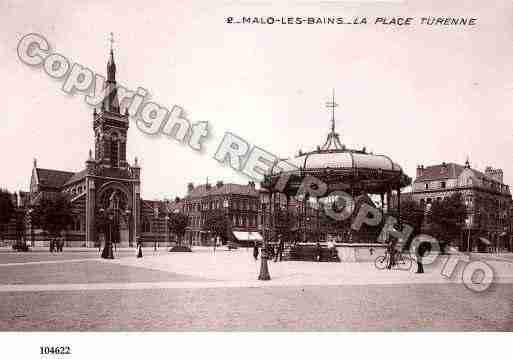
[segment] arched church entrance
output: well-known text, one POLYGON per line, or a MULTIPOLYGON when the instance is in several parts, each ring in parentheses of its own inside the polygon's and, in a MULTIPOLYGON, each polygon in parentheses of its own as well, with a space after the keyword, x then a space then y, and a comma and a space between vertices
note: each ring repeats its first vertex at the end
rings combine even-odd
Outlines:
POLYGON ((99 216, 104 224, 103 229, 98 232, 100 241, 104 243, 109 235, 114 246, 127 247, 132 246, 131 223, 132 209, 130 205, 131 202, 130 197, 126 189, 119 185, 111 185, 103 188, 100 192, 98 198, 98 207, 99 216))

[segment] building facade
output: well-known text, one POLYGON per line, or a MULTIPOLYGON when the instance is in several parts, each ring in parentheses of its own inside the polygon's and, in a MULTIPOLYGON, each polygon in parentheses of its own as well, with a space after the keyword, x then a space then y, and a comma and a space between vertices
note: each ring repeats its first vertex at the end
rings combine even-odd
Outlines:
POLYGON ((212 235, 204 229, 205 222, 210 214, 217 213, 221 213, 227 218, 229 225, 229 229, 225 239, 243 244, 249 240, 261 238, 258 232, 259 198, 259 193, 255 186, 255 182, 250 182, 246 185, 230 183, 224 183, 220 180, 214 185, 208 183, 196 186, 192 183, 188 183, 187 194, 183 199, 178 201, 175 205, 181 204, 180 211, 189 217, 189 226, 187 227, 186 238, 192 245, 212 245, 212 235))
MULTIPOLYGON (((474 244, 478 243, 478 238, 484 237, 495 243, 501 242, 504 247, 510 241, 508 237, 511 229, 511 217, 512 199, 509 186, 503 183, 503 170, 488 167, 482 172, 472 168, 468 159, 464 165, 453 163, 446 163, 430 166, 419 165, 413 185, 411 196, 413 200, 423 205, 428 209, 431 203, 441 200, 455 193, 460 193, 467 209, 466 225, 474 244)), ((459 240, 464 241, 465 237, 459 240)))

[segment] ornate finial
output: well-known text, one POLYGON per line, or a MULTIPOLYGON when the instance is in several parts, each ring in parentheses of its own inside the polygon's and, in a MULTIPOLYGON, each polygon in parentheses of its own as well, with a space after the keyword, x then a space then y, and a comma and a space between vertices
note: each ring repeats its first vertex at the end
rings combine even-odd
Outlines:
POLYGON ((115 42, 114 37, 114 36, 113 32, 110 32, 110 36, 109 40, 110 44, 110 49, 112 53, 113 50, 113 43, 115 42))
POLYGON ((465 165, 466 168, 470 168, 470 165, 469 156, 467 153, 465 165))
POLYGON ((335 133, 335 107, 339 106, 338 105, 335 101, 335 92, 333 88, 332 90, 332 97, 331 101, 327 102, 326 105, 327 108, 331 108, 332 112, 331 123, 331 132, 334 133, 335 133))
POLYGON ((137 156, 135 156, 135 159, 134 164, 136 168, 138 165, 138 160, 137 156))
POLYGON ((326 141, 322 147, 322 150, 344 150, 344 146, 340 143, 339 134, 335 130, 335 107, 338 107, 338 105, 335 101, 335 92, 333 88, 332 92, 332 96, 331 101, 326 102, 326 107, 331 109, 331 131, 328 135, 326 141))
POLYGON ((33 167, 36 168, 37 168, 37 160, 35 157, 33 160, 33 167))
POLYGON ((93 159, 92 155, 92 151, 93 150, 89 149, 89 161, 92 161, 93 159))

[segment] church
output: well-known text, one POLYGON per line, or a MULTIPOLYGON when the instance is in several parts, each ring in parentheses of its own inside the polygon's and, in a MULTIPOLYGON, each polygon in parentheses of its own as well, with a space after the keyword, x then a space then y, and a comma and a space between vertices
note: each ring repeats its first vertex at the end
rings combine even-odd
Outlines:
MULTIPOLYGON (((64 194, 70 199, 73 215, 73 226, 63 234, 66 246, 92 247, 98 245, 102 240, 102 234, 97 232, 99 218, 108 214, 115 230, 114 238, 120 247, 135 246, 138 240, 154 243, 169 240, 165 233, 164 214, 168 211, 166 201, 143 201, 140 196, 140 168, 136 158, 131 165, 126 158, 127 136, 129 125, 129 114, 127 110, 122 111, 117 95, 116 68, 113 49, 111 48, 107 66, 106 96, 103 101, 100 108, 93 111, 94 152, 90 150, 83 169, 77 173, 72 172, 40 168, 34 159, 30 184, 29 203, 34 206, 41 198, 54 196, 58 193, 64 194), (152 221, 152 231, 141 236, 141 224, 152 221)), ((30 228, 30 210, 27 217, 28 229, 27 238, 34 245, 47 245, 44 235, 36 228, 30 228)))

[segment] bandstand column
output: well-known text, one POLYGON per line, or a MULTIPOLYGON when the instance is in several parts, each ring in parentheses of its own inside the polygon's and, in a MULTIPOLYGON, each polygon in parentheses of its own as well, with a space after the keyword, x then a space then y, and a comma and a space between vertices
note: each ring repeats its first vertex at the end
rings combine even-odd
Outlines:
POLYGON ((397 192, 397 198, 398 204, 397 203, 398 218, 399 216, 398 221, 400 230, 402 230, 401 210, 401 191, 400 187, 398 187, 397 192))

